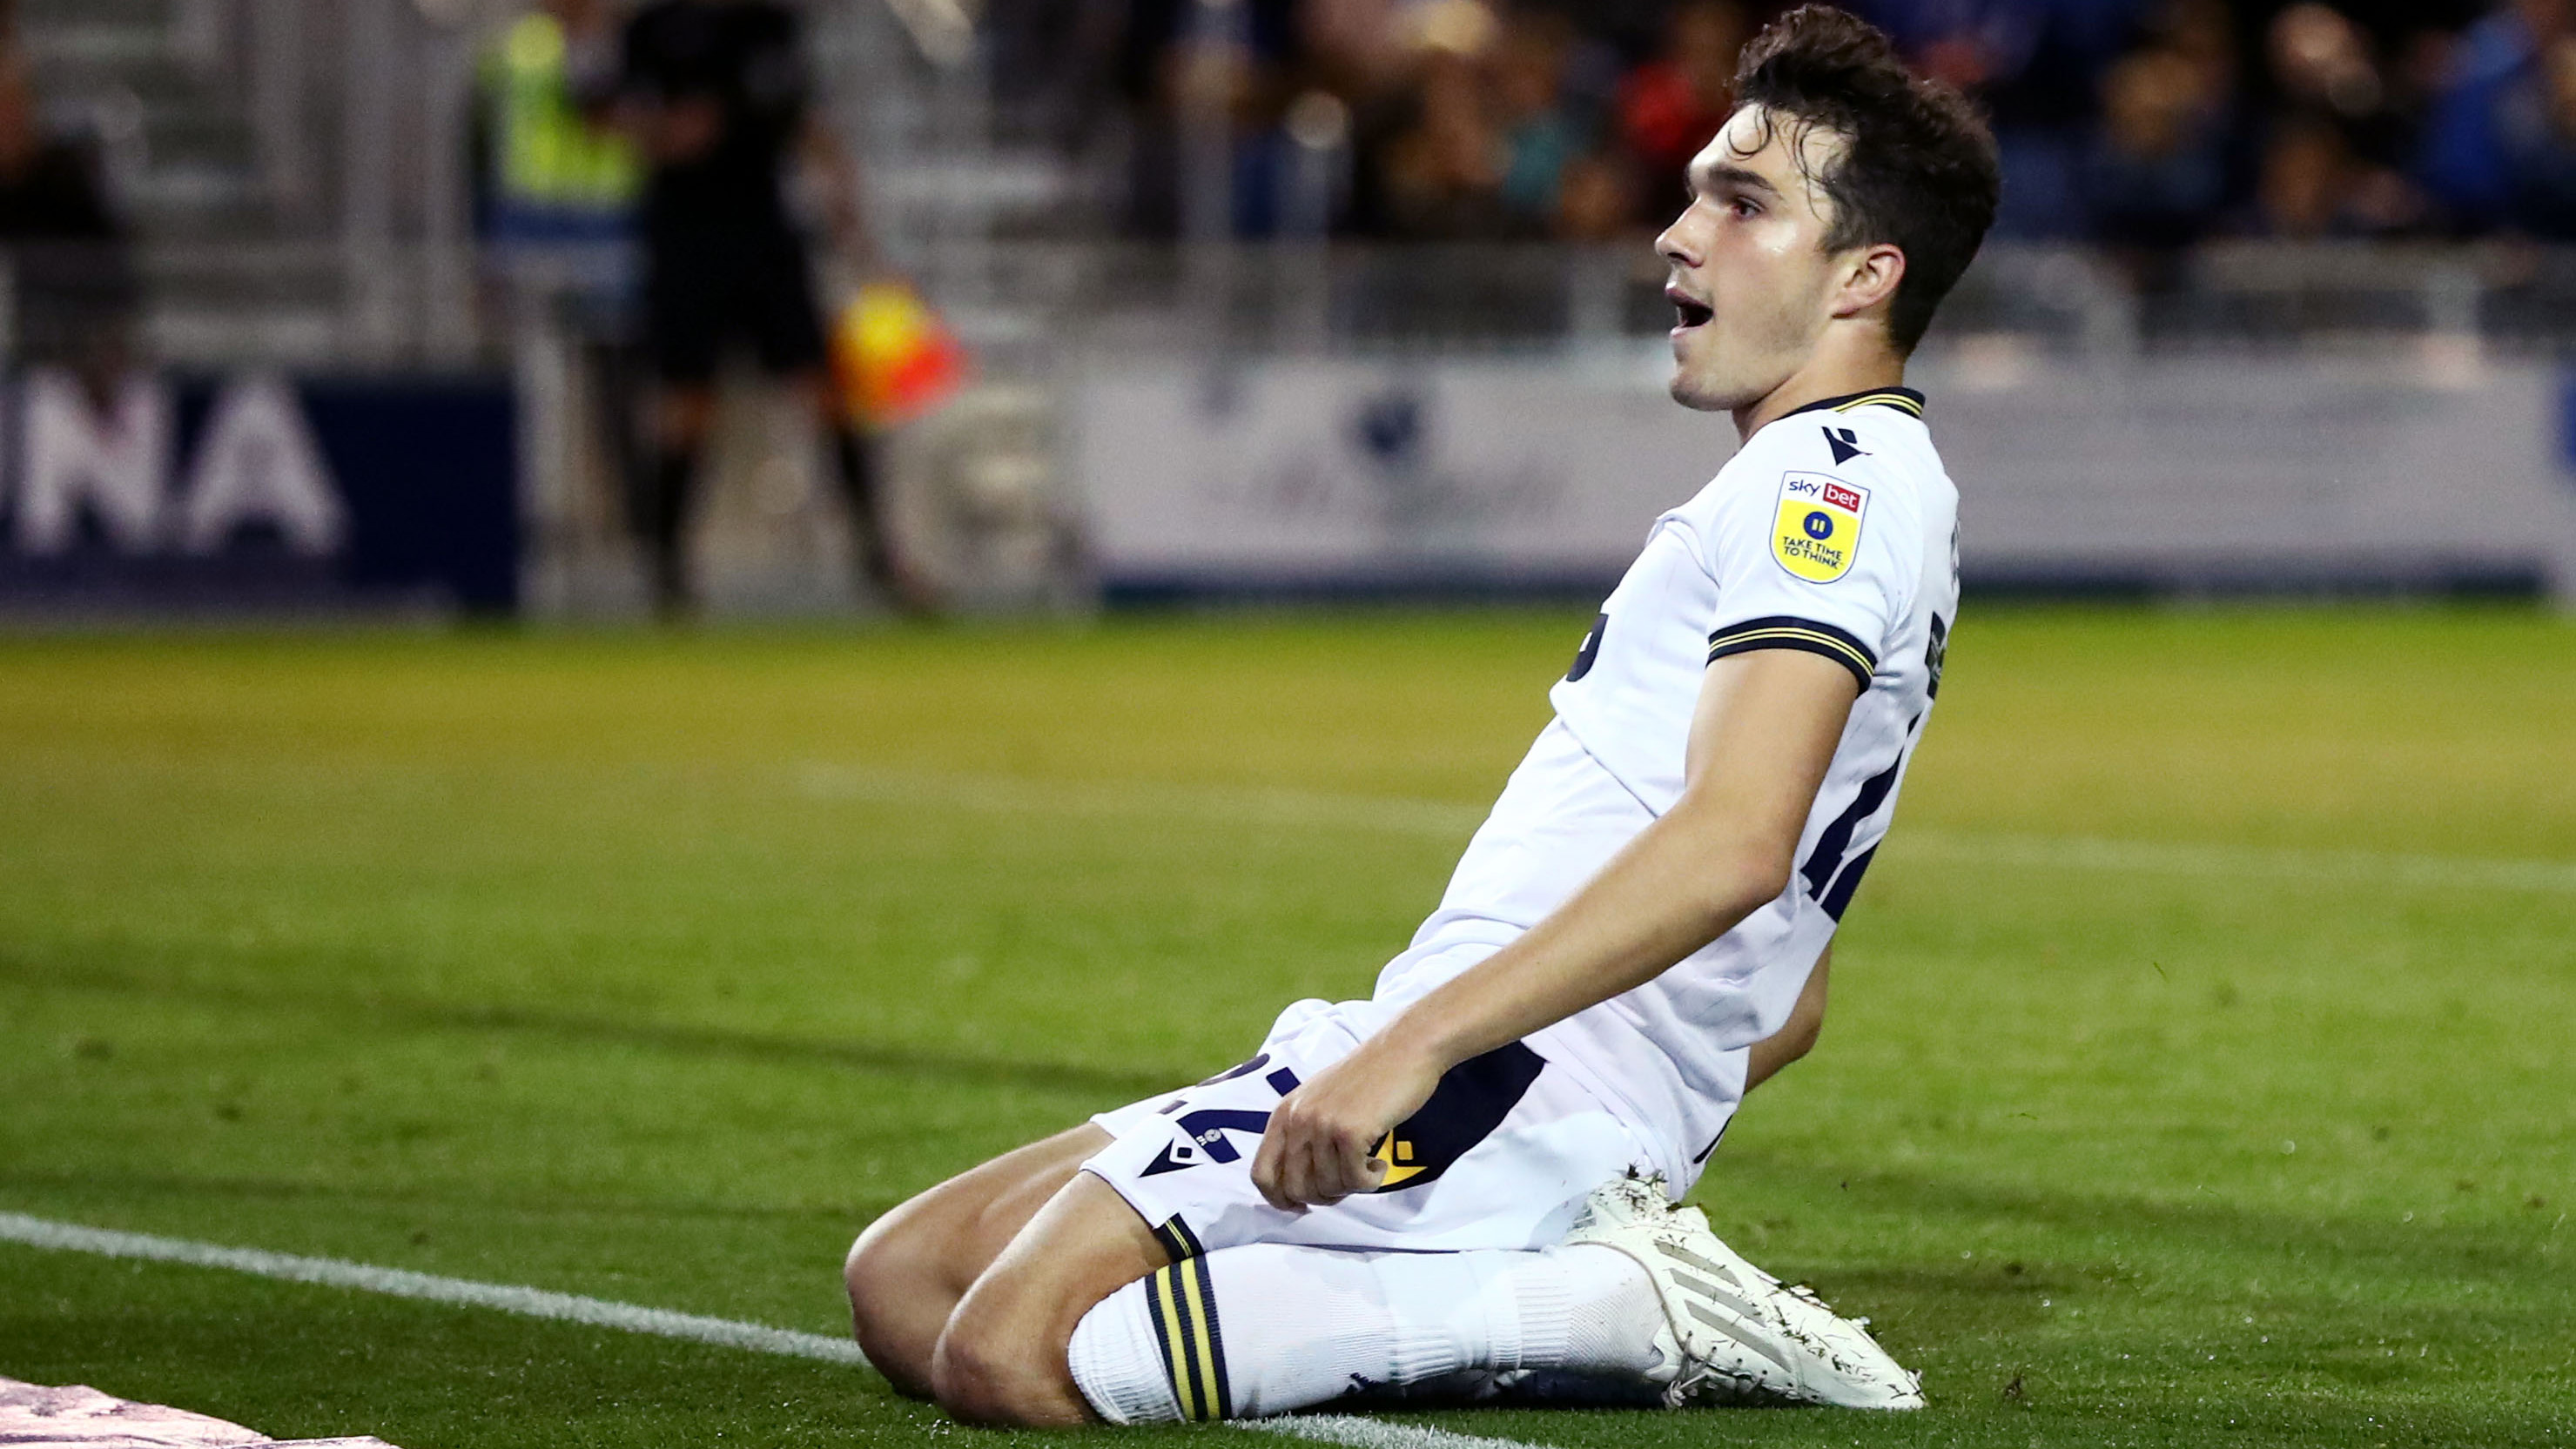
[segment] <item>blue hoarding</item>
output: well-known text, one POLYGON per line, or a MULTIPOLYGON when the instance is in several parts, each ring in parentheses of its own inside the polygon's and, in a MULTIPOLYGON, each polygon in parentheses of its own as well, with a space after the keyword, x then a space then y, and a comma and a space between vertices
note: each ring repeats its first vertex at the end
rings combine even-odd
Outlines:
POLYGON ((135 374, 101 389, 55 369, 34 369, 10 380, 0 398, 0 607, 51 612, 398 608, 506 612, 518 605, 519 538, 515 405, 507 379, 495 377, 295 377, 267 371, 218 376, 135 374))

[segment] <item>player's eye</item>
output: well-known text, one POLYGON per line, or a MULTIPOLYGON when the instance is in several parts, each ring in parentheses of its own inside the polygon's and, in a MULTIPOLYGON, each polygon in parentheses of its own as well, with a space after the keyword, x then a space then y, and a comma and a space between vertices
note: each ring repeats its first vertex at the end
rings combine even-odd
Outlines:
POLYGON ((1760 214, 1761 210, 1759 205, 1744 197, 1736 197, 1729 202, 1730 210, 1740 219, 1749 219, 1760 214))

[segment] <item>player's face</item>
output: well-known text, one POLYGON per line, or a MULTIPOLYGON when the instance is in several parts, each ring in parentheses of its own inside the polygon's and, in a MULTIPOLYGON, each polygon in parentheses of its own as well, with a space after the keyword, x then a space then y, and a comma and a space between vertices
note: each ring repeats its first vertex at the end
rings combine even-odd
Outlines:
POLYGON ((1830 167, 1843 140, 1819 127, 1770 122, 1760 107, 1745 107, 1734 116, 1688 168, 1694 200, 1656 242, 1671 269, 1667 292, 1678 318, 1670 334, 1676 365, 1670 391, 1676 400, 1698 410, 1731 410, 1759 401, 1788 380, 1810 357, 1829 322, 1838 269, 1823 245, 1831 227, 1831 202, 1810 181, 1830 167))

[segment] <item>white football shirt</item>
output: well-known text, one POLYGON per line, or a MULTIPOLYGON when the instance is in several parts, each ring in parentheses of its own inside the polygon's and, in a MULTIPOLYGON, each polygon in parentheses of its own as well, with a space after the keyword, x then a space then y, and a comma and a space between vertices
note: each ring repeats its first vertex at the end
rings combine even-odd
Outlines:
POLYGON ((1677 1190, 1693 1180, 1742 1093, 1748 1045, 1780 1030, 1888 829, 1905 768, 1933 701, 1957 600, 1956 491, 1930 441, 1919 393, 1894 388, 1815 404, 1762 426, 1694 499, 1660 517, 1550 699, 1556 711, 1465 851, 1439 907, 1378 982, 1374 999, 1392 1006, 1422 995, 1477 958, 1457 945, 1502 945, 1553 911, 1680 796, 1689 734, 1706 667, 1720 656, 1772 647, 1807 650, 1849 667, 1862 688, 1803 831, 1789 888, 1722 937, 1647 983, 1531 1036, 1530 1045, 1631 1115, 1677 1190))

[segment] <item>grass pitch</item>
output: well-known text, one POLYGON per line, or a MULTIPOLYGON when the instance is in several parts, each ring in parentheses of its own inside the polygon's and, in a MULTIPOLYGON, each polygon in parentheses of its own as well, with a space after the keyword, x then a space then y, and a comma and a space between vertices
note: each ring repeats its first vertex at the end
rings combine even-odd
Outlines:
MULTIPOLYGON (((1587 617, 1571 612, 1125 620, 1091 631, 639 638, 387 635, 0 642, 0 1209, 839 1332, 838 1257, 859 1226, 907 1194, 1005 1148, 1240 1058, 1288 999, 1359 994, 1435 900, 1457 848, 1532 734, 1587 617)), ((2576 1440, 2576 1065, 2576 628, 2524 611, 1970 611, 1897 829, 1846 924, 1823 1045, 1749 1104, 1697 1195, 1739 1249, 1874 1321, 1934 1399, 1926 1413, 1444 1414, 1422 1422, 1566 1449, 1667 1444, 2561 1444, 2576 1440)), ((915 1443, 951 1427, 859 1371, 194 1269, 0 1248, 0 1374, 183 1405, 284 1437, 373 1432, 409 1448, 915 1443)))

